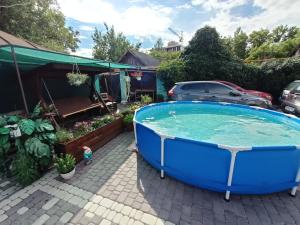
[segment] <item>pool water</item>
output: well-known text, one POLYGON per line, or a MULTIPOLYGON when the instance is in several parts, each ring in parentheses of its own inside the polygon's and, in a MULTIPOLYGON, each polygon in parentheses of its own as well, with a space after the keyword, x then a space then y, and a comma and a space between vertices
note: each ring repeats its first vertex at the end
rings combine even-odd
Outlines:
POLYGON ((206 104, 200 104, 187 103, 183 104, 171 104, 167 106, 149 108, 145 114, 142 110, 137 119, 145 125, 163 134, 176 137, 190 139, 194 140, 233 146, 281 146, 300 145, 300 124, 296 121, 289 119, 291 118, 274 115, 268 112, 241 107, 241 108, 228 105, 206 104))

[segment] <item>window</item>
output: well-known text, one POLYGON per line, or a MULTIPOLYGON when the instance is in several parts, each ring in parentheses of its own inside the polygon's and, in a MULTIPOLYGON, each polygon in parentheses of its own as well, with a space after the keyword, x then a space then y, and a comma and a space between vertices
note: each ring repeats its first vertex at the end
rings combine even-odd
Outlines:
POLYGON ((202 92, 202 93, 206 92, 206 84, 204 83, 189 83, 191 84, 186 84, 182 86, 182 90, 189 91, 193 91, 202 92))
POLYGON ((210 93, 221 94, 229 94, 232 90, 232 89, 228 87, 221 84, 213 83, 209 83, 207 84, 208 88, 208 89, 210 93))
POLYGON ((295 87, 292 91, 294 93, 300 93, 300 84, 297 84, 299 85, 295 87))

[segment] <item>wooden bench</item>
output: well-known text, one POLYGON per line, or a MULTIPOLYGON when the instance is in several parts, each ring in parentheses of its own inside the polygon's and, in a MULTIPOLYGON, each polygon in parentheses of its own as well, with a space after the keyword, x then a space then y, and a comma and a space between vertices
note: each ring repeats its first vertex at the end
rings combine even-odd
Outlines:
POLYGON ((62 118, 65 118, 72 115, 83 112, 88 111, 95 108, 99 108, 101 109, 103 108, 103 104, 99 102, 92 102, 88 97, 78 96, 76 97, 72 97, 61 99, 54 100, 54 102, 55 106, 59 113, 62 118))

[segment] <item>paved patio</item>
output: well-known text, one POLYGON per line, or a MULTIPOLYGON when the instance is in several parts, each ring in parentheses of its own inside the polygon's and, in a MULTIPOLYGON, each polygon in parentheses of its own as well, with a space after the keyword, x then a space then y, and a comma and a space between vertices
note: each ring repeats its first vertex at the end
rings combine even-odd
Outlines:
POLYGON ((223 200, 223 194, 208 191, 192 187, 167 177, 163 180, 159 178, 159 173, 150 166, 139 156, 131 151, 132 144, 134 139, 132 133, 123 133, 102 148, 94 154, 94 162, 90 165, 86 166, 81 163, 77 167, 76 175, 71 180, 66 182, 60 179, 55 170, 50 172, 34 184, 22 189, 12 180, 0 180, 0 224, 26 225, 31 224, 37 225, 46 224, 99 224, 103 225, 118 224, 139 225, 182 224, 201 225, 226 224, 230 225, 241 224, 245 225, 290 224, 300 224, 300 195, 294 198, 290 197, 286 192, 276 194, 260 196, 232 196, 232 201, 228 203, 223 200))

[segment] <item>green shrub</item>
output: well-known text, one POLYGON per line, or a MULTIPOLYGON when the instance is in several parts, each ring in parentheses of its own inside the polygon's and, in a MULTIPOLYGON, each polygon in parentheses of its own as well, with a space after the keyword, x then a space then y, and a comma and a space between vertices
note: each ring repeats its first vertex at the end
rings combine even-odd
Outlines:
POLYGON ((99 119, 99 120, 94 121, 92 125, 94 129, 96 129, 101 127, 105 125, 105 122, 103 120, 99 119))
POLYGON ((284 87, 291 82, 295 80, 300 80, 300 57, 293 57, 283 60, 274 60, 263 63, 260 68, 262 72, 260 74, 257 79, 257 87, 260 90, 265 91, 270 93, 277 99, 280 95, 284 87))
POLYGON ((144 106, 145 105, 149 104, 153 102, 153 99, 148 95, 141 95, 141 102, 144 106))
POLYGON ((26 154, 22 153, 18 153, 16 158, 13 162, 12 167, 13 173, 16 177, 17 181, 23 186, 25 186, 29 185, 39 178, 41 176, 40 175, 37 164, 36 163, 31 157, 26 154))
POLYGON ((128 114, 123 118, 123 122, 127 125, 127 124, 131 124, 133 122, 134 114, 128 114))
POLYGON ((59 143, 65 143, 72 140, 74 137, 72 132, 65 129, 61 129, 57 131, 56 134, 57 139, 59 143))
POLYGON ((75 138, 77 138, 85 135, 89 133, 94 130, 93 125, 92 127, 92 122, 88 121, 83 121, 81 122, 77 122, 75 123, 73 133, 75 138))
POLYGON ((135 103, 129 106, 129 108, 130 112, 133 113, 138 109, 143 106, 142 105, 141 103, 135 103))
POLYGON ((65 174, 71 172, 75 167, 76 162, 75 158, 71 155, 70 154, 66 154, 66 155, 58 157, 55 160, 55 166, 59 173, 61 174, 65 174))
POLYGON ((12 172, 17 175, 17 179, 22 185, 26 185, 38 178, 40 173, 44 172, 52 162, 53 152, 53 144, 57 141, 53 126, 50 121, 43 119, 41 113, 42 111, 40 105, 38 104, 29 118, 22 117, 18 115, 2 116, 0 119, 0 161, 1 163, 0 168, 12 168, 12 172), (16 149, 18 154, 9 156, 11 149, 16 149), (7 129, 5 125, 11 125, 7 129), (29 171, 22 171, 27 169, 29 171))

